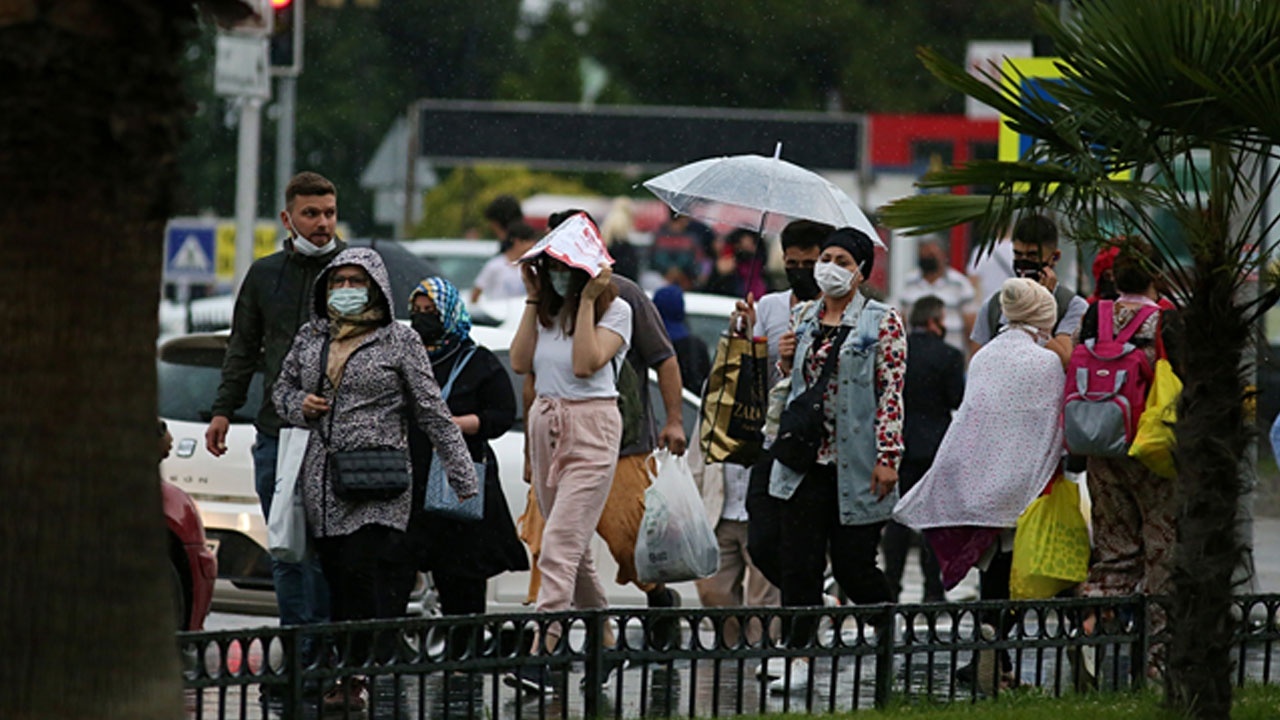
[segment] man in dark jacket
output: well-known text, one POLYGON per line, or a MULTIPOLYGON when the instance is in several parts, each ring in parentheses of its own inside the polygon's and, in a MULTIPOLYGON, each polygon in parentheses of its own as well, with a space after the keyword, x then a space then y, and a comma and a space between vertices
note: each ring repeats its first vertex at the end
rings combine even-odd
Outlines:
MULTIPOLYGON (((252 263, 236 298, 230 338, 222 369, 221 381, 206 435, 206 447, 215 458, 226 453, 226 439, 232 414, 244 404, 255 371, 262 369, 264 377, 263 401, 255 421, 257 435, 253 450, 255 484, 265 517, 269 517, 274 489, 279 430, 284 424, 270 399, 273 386, 299 327, 309 320, 316 277, 346 244, 336 237, 337 210, 335 185, 315 172, 302 172, 293 177, 286 187, 286 204, 279 216, 289 236, 282 250, 252 263)), ((291 625, 321 622, 328 620, 328 591, 317 562, 287 563, 272 559, 273 574, 281 624, 291 625)))
MULTIPOLYGON (((904 409, 904 455, 899 471, 900 490, 904 495, 929 469, 950 423, 952 412, 960 406, 964 391, 964 357, 960 351, 945 342, 944 303, 940 298, 930 295, 917 299, 909 316, 908 359, 903 395, 904 409)), ((905 526, 890 520, 884 531, 882 542, 885 558, 885 571, 895 603, 900 595, 906 556, 913 532, 905 526)), ((924 577, 924 602, 943 602, 945 598, 938 562, 925 541, 920 540, 921 566, 924 577)))

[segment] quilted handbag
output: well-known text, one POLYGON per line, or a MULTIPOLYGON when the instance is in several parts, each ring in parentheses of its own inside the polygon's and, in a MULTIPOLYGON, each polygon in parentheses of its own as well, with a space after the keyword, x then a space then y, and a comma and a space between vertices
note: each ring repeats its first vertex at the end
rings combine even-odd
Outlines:
POLYGON ((385 447, 329 452, 329 466, 333 491, 338 498, 350 502, 381 501, 395 499, 409 489, 411 482, 407 452, 403 449, 385 447))

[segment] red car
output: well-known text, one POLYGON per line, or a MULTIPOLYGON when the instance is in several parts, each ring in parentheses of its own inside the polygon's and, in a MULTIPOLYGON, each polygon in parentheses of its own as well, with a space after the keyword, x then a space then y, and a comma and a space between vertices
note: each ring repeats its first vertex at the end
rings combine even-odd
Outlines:
POLYGON ((200 630, 209 611, 215 582, 217 578, 217 561, 207 542, 203 525, 198 509, 186 492, 171 483, 162 481, 163 507, 167 529, 172 589, 178 630, 200 630))

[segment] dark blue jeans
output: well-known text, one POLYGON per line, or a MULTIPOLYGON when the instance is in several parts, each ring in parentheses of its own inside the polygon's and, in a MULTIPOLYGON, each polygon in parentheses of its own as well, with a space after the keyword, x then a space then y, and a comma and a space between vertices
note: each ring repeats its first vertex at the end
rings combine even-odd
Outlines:
MULTIPOLYGON (((329 621, 330 612, 329 591, 319 561, 312 555, 302 563, 290 563, 272 559, 273 577, 281 625, 303 625, 329 621)), ((276 465, 278 450, 278 438, 259 432, 252 450, 254 464, 256 489, 265 518, 269 518, 271 502, 274 494, 276 465)))

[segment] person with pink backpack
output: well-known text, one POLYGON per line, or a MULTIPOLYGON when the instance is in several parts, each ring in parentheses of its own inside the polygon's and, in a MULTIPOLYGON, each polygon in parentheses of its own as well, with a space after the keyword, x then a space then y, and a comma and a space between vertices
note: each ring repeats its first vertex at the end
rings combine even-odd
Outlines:
MULTIPOLYGON (((1127 454, 1157 357, 1157 333, 1176 373, 1180 370, 1181 323, 1176 310, 1161 310, 1148 245, 1131 239, 1122 247, 1113 267, 1119 296, 1113 301, 1100 301, 1088 310, 1080 325, 1068 371, 1063 413, 1064 434, 1069 450, 1087 455, 1087 482, 1092 502, 1093 558, 1088 579, 1077 590, 1082 597, 1123 596, 1137 592, 1158 595, 1172 591, 1170 571, 1175 532, 1176 510, 1172 485, 1127 454)), ((1147 673, 1156 678, 1163 670, 1163 645, 1151 644, 1147 673)), ((1162 631, 1168 619, 1160 606, 1153 606, 1148 619, 1151 633, 1162 631)), ((1095 617, 1085 620, 1083 631, 1094 632, 1095 617)))

